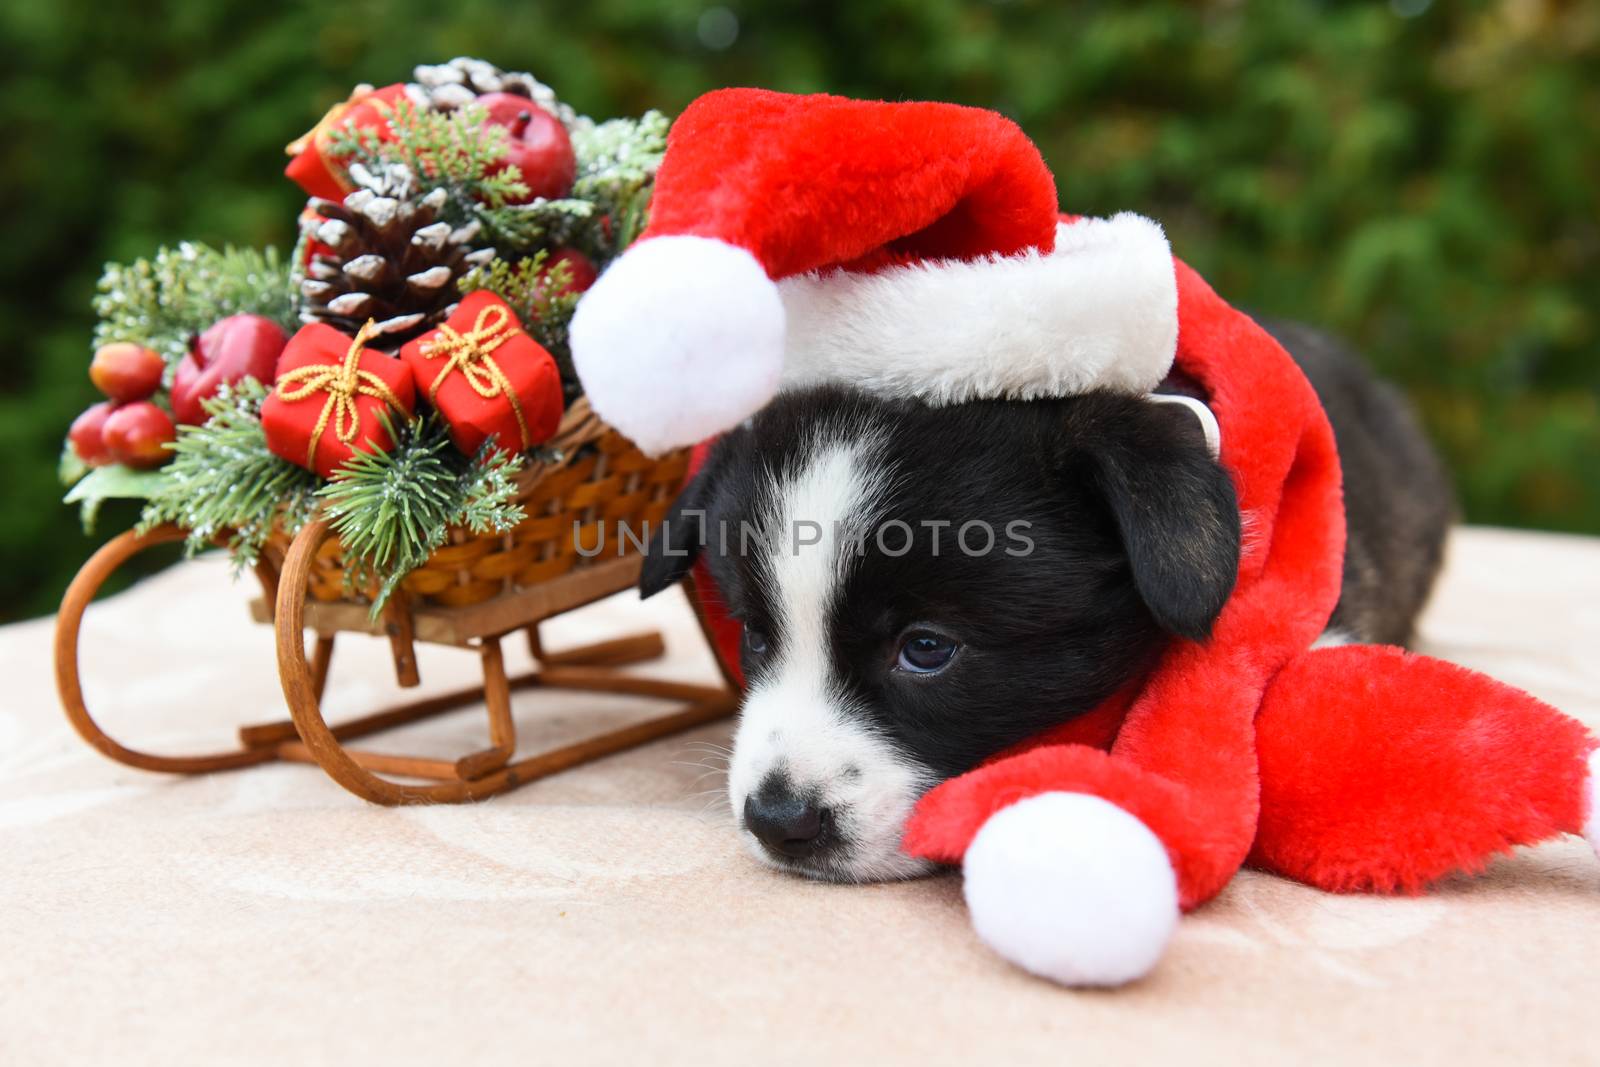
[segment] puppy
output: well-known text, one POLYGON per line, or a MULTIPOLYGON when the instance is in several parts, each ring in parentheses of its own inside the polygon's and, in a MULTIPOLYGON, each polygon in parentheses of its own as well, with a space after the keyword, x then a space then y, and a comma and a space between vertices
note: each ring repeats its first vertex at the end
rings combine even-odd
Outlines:
MULTIPOLYGON (((639 587, 646 598, 676 582, 702 557, 734 617, 743 624, 742 665, 747 683, 727 784, 741 835, 760 861, 820 880, 857 881, 912 876, 927 866, 899 850, 902 826, 926 789, 1096 705, 1149 670, 1169 640, 1205 640, 1233 587, 1249 518, 1240 515, 1231 480, 1209 450, 1204 422, 1189 405, 1109 393, 1024 402, 987 400, 942 408, 830 386, 783 394, 745 426, 721 438, 650 544, 639 587)), ((1268 324, 1310 378, 1333 424, 1344 470, 1348 539, 1341 599, 1321 642, 1406 642, 1435 577, 1454 505, 1442 468, 1399 397, 1333 341, 1303 326, 1268 324)), ((1192 383, 1170 378, 1160 392, 1204 400, 1192 383)))

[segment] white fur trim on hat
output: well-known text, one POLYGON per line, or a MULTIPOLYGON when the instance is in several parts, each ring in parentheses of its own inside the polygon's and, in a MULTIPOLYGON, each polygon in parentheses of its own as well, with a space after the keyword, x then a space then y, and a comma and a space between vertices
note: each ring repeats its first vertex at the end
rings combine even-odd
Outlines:
POLYGON ((1158 963, 1180 916, 1176 880, 1164 846, 1140 820, 1100 797, 1054 791, 1025 799, 992 815, 977 832, 964 857, 964 892, 977 936, 1002 956, 1031 973, 1071 986, 1117 986, 1144 976, 1158 963))
POLYGON ((1024 399, 1075 394, 1099 387, 1144 394, 1160 383, 1172 365, 1177 335, 1176 279, 1170 248, 1157 222, 1125 212, 1108 219, 1086 219, 1058 226, 1055 251, 973 260, 937 260, 865 273, 830 271, 792 277, 778 282, 788 319, 783 387, 832 382, 851 383, 883 395, 922 398, 940 404, 983 398, 1024 399))
POLYGON ((575 367, 594 411, 650 455, 693 444, 737 425, 762 407, 775 393, 782 368, 786 313, 773 283, 751 253, 720 240, 691 236, 664 236, 638 242, 613 263, 580 300, 571 323, 570 338, 575 367))

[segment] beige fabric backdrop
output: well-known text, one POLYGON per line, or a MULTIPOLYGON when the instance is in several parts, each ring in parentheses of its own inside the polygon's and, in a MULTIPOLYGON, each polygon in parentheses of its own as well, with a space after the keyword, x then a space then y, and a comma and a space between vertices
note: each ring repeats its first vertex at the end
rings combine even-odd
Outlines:
MULTIPOLYGON (((122 769, 84 748, 61 719, 49 674, 50 623, 44 619, 0 632, 0 1064, 375 1063, 1301 1063, 1600 1063, 1600 864, 1581 841, 1549 843, 1418 899, 1337 898, 1250 872, 1182 925, 1169 957, 1150 980, 1116 993, 1072 993, 1026 978, 987 954, 968 930, 955 875, 895 885, 837 887, 808 884, 761 870, 736 847, 707 746, 727 743, 727 725, 708 727, 472 807, 391 810, 364 806, 310 768, 282 766, 183 781, 122 769)), ((88 696, 108 728, 153 745, 187 746, 281 712, 268 632, 245 621, 244 594, 213 559, 175 569, 93 609, 84 628, 88 696)), ((1449 574, 1424 626, 1427 650, 1494 673, 1600 726, 1600 541, 1475 529, 1456 536, 1449 574)), ((681 600, 666 596, 646 604, 616 597, 552 628, 553 647, 651 623, 668 629, 671 659, 654 669, 689 679, 711 675, 681 600)), ((521 693, 516 705, 531 748, 640 712, 636 703, 521 693)), ((384 647, 354 640, 337 652, 328 702, 334 715, 368 708, 391 693, 384 647)), ((440 755, 470 750, 482 721, 468 711, 412 732, 440 755)), ((429 648, 421 661, 428 689, 460 685, 476 666, 471 654, 429 648)))

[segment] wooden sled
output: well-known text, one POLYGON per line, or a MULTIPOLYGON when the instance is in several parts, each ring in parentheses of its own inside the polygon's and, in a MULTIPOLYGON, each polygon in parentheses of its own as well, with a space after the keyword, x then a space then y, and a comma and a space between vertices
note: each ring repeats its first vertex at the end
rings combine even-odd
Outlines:
MULTIPOLYGON (((738 688, 724 669, 717 685, 696 685, 626 674, 618 668, 659 657, 665 649, 659 632, 636 633, 557 653, 545 652, 538 631, 544 621, 635 586, 642 558, 636 553, 583 555, 574 545, 595 543, 595 531, 658 522, 683 476, 685 456, 649 460, 579 407, 568 413, 564 458, 528 475, 521 495, 529 517, 515 532, 476 538, 459 531, 392 597, 375 623, 367 602, 347 589, 336 539, 325 520, 317 520, 265 551, 255 570, 264 594, 252 607, 257 620, 275 625, 278 668, 290 719, 240 727, 238 748, 208 755, 168 756, 132 749, 104 733, 86 707, 79 675, 79 635, 84 611, 107 579, 128 559, 150 546, 181 540, 186 533, 175 525, 119 535, 91 556, 67 589, 56 623, 55 654, 58 689, 69 722, 88 743, 113 760, 147 770, 192 774, 229 770, 277 760, 317 764, 349 792, 383 805, 476 800, 728 715, 737 706, 738 688), (478 653, 484 685, 400 704, 333 725, 324 718, 320 702, 340 632, 387 636, 398 682, 403 688, 419 684, 415 643, 444 644, 478 653), (519 760, 510 693, 523 689, 562 689, 660 699, 675 705, 669 713, 519 760), (479 702, 488 710, 487 746, 452 760, 348 747, 348 742, 479 702), (537 669, 514 677, 506 674, 501 642, 519 631, 526 635, 537 669), (304 641, 307 630, 315 634, 309 655, 304 641)), ((691 584, 685 584, 704 633, 704 616, 691 584)))

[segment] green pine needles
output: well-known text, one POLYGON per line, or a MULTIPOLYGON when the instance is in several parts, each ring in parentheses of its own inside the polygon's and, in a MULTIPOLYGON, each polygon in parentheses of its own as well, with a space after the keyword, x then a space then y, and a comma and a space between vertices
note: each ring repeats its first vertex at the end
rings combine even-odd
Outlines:
POLYGON ((174 446, 175 459, 158 473, 139 525, 142 530, 169 521, 187 530, 186 549, 192 555, 224 538, 237 570, 254 564, 266 539, 276 527, 293 536, 312 516, 319 480, 316 475, 269 452, 258 413, 269 388, 248 377, 202 402, 211 419, 203 425, 181 427, 174 446))
POLYGON ((562 291, 571 283, 571 265, 564 261, 547 268, 548 252, 541 250, 533 255, 511 261, 497 257, 486 266, 474 268, 457 280, 462 295, 485 288, 506 302, 524 325, 525 331, 551 353, 559 368, 566 396, 569 401, 582 392, 572 362, 569 343, 569 324, 580 294, 562 291))
POLYGON ((573 245, 603 264, 631 242, 643 227, 651 185, 665 148, 668 119, 653 110, 638 119, 615 119, 600 123, 577 117, 568 123, 578 171, 571 196, 520 203, 530 191, 516 165, 501 165, 508 152, 509 132, 488 120, 484 107, 470 104, 449 112, 430 111, 403 100, 383 109, 390 137, 371 127, 336 129, 330 133, 329 154, 372 168, 403 166, 415 176, 423 194, 442 187, 451 198, 444 217, 456 225, 477 219, 489 243, 506 252, 521 251, 540 245, 573 245))
POLYGON ((455 450, 441 421, 432 415, 389 426, 396 446, 388 452, 362 452, 349 459, 317 493, 347 553, 346 579, 356 586, 375 585, 372 612, 377 613, 408 572, 425 562, 433 550, 445 542, 449 526, 461 525, 478 534, 510 531, 526 514, 516 502, 515 476, 522 468, 522 457, 493 449, 490 442, 469 459, 455 450))
POLYGON ((579 169, 572 196, 594 205, 597 214, 610 220, 610 228, 598 228, 597 241, 587 249, 598 261, 609 260, 630 244, 644 227, 654 177, 665 151, 669 120, 659 112, 652 109, 637 119, 618 118, 598 123, 580 118, 570 132, 579 169))
POLYGON ((509 133, 504 127, 486 121, 486 109, 473 103, 449 112, 425 110, 403 99, 381 109, 389 131, 387 139, 374 127, 336 129, 330 134, 329 152, 349 163, 379 169, 402 165, 415 177, 423 194, 442 188, 450 198, 442 217, 456 225, 478 220, 489 243, 501 248, 525 248, 546 239, 553 224, 565 225, 574 218, 588 218, 593 206, 583 201, 541 200, 522 204, 530 191, 516 165, 501 165, 508 153, 509 133))
MULTIPOLYGON (((247 378, 204 401, 208 421, 179 427, 170 464, 150 471, 115 464, 90 470, 68 449, 59 465, 70 503, 81 504, 86 524, 104 499, 142 499, 141 530, 169 522, 186 530, 188 552, 226 545, 238 570, 255 564, 270 537, 296 534, 315 517, 327 517, 343 544, 346 576, 354 593, 370 597, 375 615, 408 574, 448 540, 452 527, 485 534, 508 532, 524 518, 516 483, 526 457, 485 447, 470 457, 457 451, 438 412, 393 421, 388 452, 358 452, 327 480, 270 452, 259 414, 271 387, 247 378)), ((653 181, 665 150, 668 120, 659 112, 596 123, 558 102, 546 87, 526 78, 536 89, 534 102, 561 120, 571 137, 577 174, 567 197, 529 199, 530 185, 510 161, 512 135, 478 104, 435 110, 403 98, 381 108, 386 129, 346 125, 329 131, 328 155, 342 159, 355 181, 395 197, 447 196, 439 217, 453 227, 472 227, 474 249, 493 248, 497 257, 455 279, 461 294, 487 288, 507 302, 530 335, 556 358, 568 403, 582 393, 571 363, 568 328, 579 294, 564 291, 573 283, 573 261, 551 259, 572 249, 602 269, 643 230, 653 181)), ((196 336, 227 315, 262 314, 292 333, 298 328, 299 250, 285 264, 273 250, 220 249, 188 241, 129 264, 107 264, 95 300, 95 346, 126 340, 154 349, 168 362, 168 379, 196 336)))
POLYGON ((169 521, 187 530, 186 549, 191 555, 221 542, 229 549, 236 571, 255 564, 268 537, 278 530, 292 537, 319 512, 332 521, 346 551, 347 577, 355 588, 374 587, 374 616, 406 575, 446 541, 451 526, 464 526, 476 534, 510 531, 526 514, 516 502, 516 474, 522 469, 523 457, 485 447, 469 458, 454 449, 444 425, 434 414, 388 426, 396 445, 388 453, 358 452, 328 481, 269 452, 258 413, 270 390, 253 379, 246 379, 203 402, 211 418, 203 425, 182 427, 174 447, 175 459, 160 471, 144 472, 139 494, 148 497, 140 522, 141 531, 169 521))
POLYGON ((328 154, 345 161, 375 167, 403 165, 417 178, 425 193, 441 187, 450 192, 455 222, 464 221, 480 208, 497 209, 529 193, 515 166, 496 167, 507 155, 509 134, 505 128, 485 121, 487 112, 480 106, 468 105, 449 113, 423 109, 404 99, 390 105, 377 105, 387 124, 387 137, 376 127, 340 127, 330 132, 328 154))
POLYGON ((375 587, 373 613, 377 613, 405 576, 445 542, 450 526, 464 526, 474 533, 508 532, 525 516, 515 499, 522 458, 486 447, 470 458, 454 449, 444 425, 434 414, 389 425, 395 445, 388 453, 361 452, 345 463, 328 482, 268 451, 258 412, 270 389, 250 378, 203 402, 211 417, 205 425, 183 427, 174 446, 175 460, 158 472, 149 472, 148 501, 141 517, 141 530, 171 521, 187 530, 186 548, 190 555, 223 541, 237 570, 254 565, 266 540, 277 529, 292 537, 319 512, 332 521, 346 552, 348 579, 355 588, 375 587))
POLYGON ((272 319, 291 332, 297 325, 294 295, 287 268, 274 249, 257 250, 226 247, 220 250, 195 242, 182 242, 175 248, 160 248, 154 256, 127 264, 106 264, 93 305, 99 318, 94 335, 94 346, 129 340, 156 350, 172 365, 182 358, 192 338, 223 317, 238 313, 253 313, 272 319))

